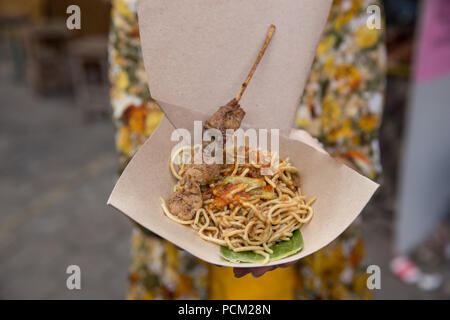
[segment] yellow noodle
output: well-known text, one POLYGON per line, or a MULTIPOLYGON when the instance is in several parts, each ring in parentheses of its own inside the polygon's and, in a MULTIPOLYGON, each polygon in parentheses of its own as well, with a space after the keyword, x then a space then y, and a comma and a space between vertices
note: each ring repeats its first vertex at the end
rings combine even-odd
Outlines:
MULTIPOLYGON (((230 200, 240 197, 241 192, 247 193, 246 197, 240 199, 221 208, 215 206, 216 201, 214 196, 210 199, 203 201, 203 207, 198 209, 193 219, 188 221, 182 220, 170 213, 163 199, 161 199, 161 206, 164 213, 169 219, 181 224, 188 225, 203 239, 228 248, 236 252, 252 251, 264 257, 263 265, 270 261, 270 254, 274 252, 270 247, 280 241, 288 241, 292 236, 293 232, 305 224, 310 222, 314 215, 313 204, 318 198, 314 197, 307 201, 300 188, 294 184, 294 175, 298 174, 298 169, 291 165, 288 158, 280 159, 278 169, 270 175, 266 175, 262 178, 267 183, 267 187, 273 188, 276 198, 268 200, 261 198, 258 192, 252 194, 252 191, 262 187, 242 183, 226 193, 222 198, 230 200)), ((222 183, 222 179, 227 175, 245 177, 249 175, 255 177, 250 173, 264 166, 260 163, 247 163, 241 164, 236 160, 231 170, 231 165, 222 170, 222 175, 215 183, 208 185, 211 190, 222 183)), ((184 162, 175 167, 174 162, 175 157, 183 156, 189 149, 185 147, 180 149, 170 161, 170 170, 176 178, 181 180, 188 167, 184 162)), ((265 152, 265 156, 275 159, 276 155, 265 152)), ((259 151, 258 159, 262 159, 263 153, 259 151)), ((237 149, 234 149, 235 157, 237 156, 237 149)), ((178 183, 173 190, 178 190, 178 183)), ((189 150, 194 153, 195 147, 189 150)))

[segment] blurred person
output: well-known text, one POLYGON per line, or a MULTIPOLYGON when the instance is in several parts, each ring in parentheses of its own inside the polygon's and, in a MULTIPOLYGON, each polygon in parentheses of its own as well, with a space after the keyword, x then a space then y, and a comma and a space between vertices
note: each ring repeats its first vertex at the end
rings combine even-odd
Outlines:
POLYGON ((417 51, 414 68, 414 74, 407 118, 405 145, 401 162, 398 202, 398 210, 395 233, 395 253, 402 256, 394 259, 392 265, 393 271, 403 280, 409 282, 416 282, 425 289, 430 287, 421 282, 422 278, 420 269, 406 257, 436 231, 439 224, 443 224, 449 212, 450 196, 450 128, 448 124, 450 119, 450 111, 448 104, 450 96, 450 22, 448 18, 450 11, 450 2, 446 0, 430 0, 422 2, 423 8, 419 27, 417 51))
MULTIPOLYGON (((294 123, 296 127, 306 131, 294 131, 293 138, 308 142, 312 136, 318 139, 330 154, 372 179, 376 179, 380 171, 377 136, 384 98, 386 57, 383 30, 367 29, 367 6, 380 2, 365 0, 336 0, 333 4, 294 123)), ((129 271, 128 299, 187 299, 191 298, 210 299, 330 299, 367 298, 371 297, 366 285, 367 274, 361 263, 364 253, 358 220, 337 239, 326 247, 294 264, 280 268, 256 268, 248 270, 225 268, 206 264, 184 251, 180 251, 171 243, 138 226, 134 230, 131 249, 132 261, 129 271), (251 272, 253 276, 244 274, 251 272)), ((116 142, 122 170, 139 147, 156 128, 163 114, 149 94, 141 53, 135 0, 113 0, 109 50, 111 91, 111 98, 116 135, 116 142)))

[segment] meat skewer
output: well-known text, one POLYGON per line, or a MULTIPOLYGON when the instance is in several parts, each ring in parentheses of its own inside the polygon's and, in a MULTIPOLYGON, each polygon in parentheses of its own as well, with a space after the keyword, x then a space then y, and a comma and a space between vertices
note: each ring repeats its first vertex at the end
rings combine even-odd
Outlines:
MULTIPOLYGON (((169 204, 169 209, 172 214, 183 220, 192 220, 197 210, 201 208, 203 204, 200 186, 208 184, 214 181, 220 174, 223 165, 215 163, 210 164, 203 163, 199 164, 191 164, 180 181, 178 190, 171 195, 168 200, 169 204)), ((245 111, 241 108, 239 102, 267 48, 275 31, 275 25, 270 25, 266 38, 251 69, 241 87, 237 96, 225 105, 220 107, 206 122, 204 126, 204 130, 211 129, 219 129, 224 137, 227 129, 238 130, 245 115, 245 111)))

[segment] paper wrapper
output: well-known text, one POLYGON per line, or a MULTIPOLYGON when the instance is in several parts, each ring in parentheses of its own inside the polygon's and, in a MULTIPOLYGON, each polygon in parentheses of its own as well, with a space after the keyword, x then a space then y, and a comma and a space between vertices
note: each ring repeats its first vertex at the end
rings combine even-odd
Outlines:
MULTIPOLYGON (((205 120, 236 95, 263 42, 270 23, 276 25, 276 32, 250 84, 240 103, 246 112, 245 127, 264 128, 278 128, 285 132, 290 128, 331 4, 331 0, 248 0, 244 1, 236 0, 140 0, 138 9, 143 55, 152 96, 164 110, 165 116, 152 136, 139 150, 128 165, 118 181, 107 203, 116 208, 141 225, 201 259, 216 265, 245 267, 260 266, 259 263, 231 263, 220 257, 218 245, 202 240, 192 229, 169 220, 161 211, 159 197, 168 198, 172 192, 176 180, 170 172, 168 163, 172 149, 177 142, 169 141, 174 128, 193 128, 193 120, 205 120)), ((280 141, 280 157, 290 157, 291 161, 299 170, 302 183, 302 191, 307 197, 317 196, 319 200, 313 205, 315 215, 311 222, 301 228, 305 246, 298 254, 268 264, 284 263, 304 257, 318 250, 331 242, 353 222, 376 190, 378 185, 355 171, 307 145, 281 136, 280 141)))

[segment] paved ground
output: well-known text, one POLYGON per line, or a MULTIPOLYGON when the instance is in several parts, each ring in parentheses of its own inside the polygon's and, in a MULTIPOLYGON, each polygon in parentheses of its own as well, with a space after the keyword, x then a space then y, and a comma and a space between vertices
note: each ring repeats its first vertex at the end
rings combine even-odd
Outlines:
POLYGON ((396 278, 389 270, 389 262, 392 252, 392 233, 393 225, 391 221, 381 218, 374 217, 378 212, 378 207, 374 206, 366 213, 368 217, 364 220, 363 227, 363 232, 365 240, 366 251, 365 262, 366 265, 376 265, 380 266, 381 272, 381 290, 374 290, 376 299, 450 299, 450 273, 449 262, 433 266, 423 266, 424 270, 432 274, 442 274, 445 278, 440 288, 432 291, 422 291, 416 286, 403 283, 396 278))
POLYGON ((126 272, 129 259, 129 243, 131 227, 126 218, 104 205, 114 182, 117 165, 111 122, 107 121, 83 124, 79 113, 72 100, 62 97, 45 98, 32 96, 23 86, 8 82, 3 74, 0 81, 0 239, 0 298, 123 298, 126 287, 126 272), (66 267, 72 264, 80 265, 82 274, 82 291, 66 290, 66 267))
MULTIPOLYGON (((68 97, 38 97, 31 95, 21 84, 11 83, 6 74, 0 73, 0 283, 0 299, 11 298, 63 299, 89 298, 123 298, 126 287, 126 273, 129 260, 129 243, 131 226, 125 217, 106 207, 105 202, 114 182, 117 165, 117 159, 114 149, 112 126, 108 120, 87 123, 82 123, 79 111, 68 97), (66 287, 66 267, 72 264, 80 265, 82 273, 82 291, 69 291, 66 287)), ((447 283, 439 290, 429 293, 421 291, 415 287, 402 284, 388 271, 391 244, 393 199, 393 189, 386 186, 365 214, 366 219, 364 225, 367 249, 366 262, 380 266, 382 273, 382 289, 377 292, 377 297, 390 299, 409 298, 441 298, 450 297, 447 267, 447 283)))

